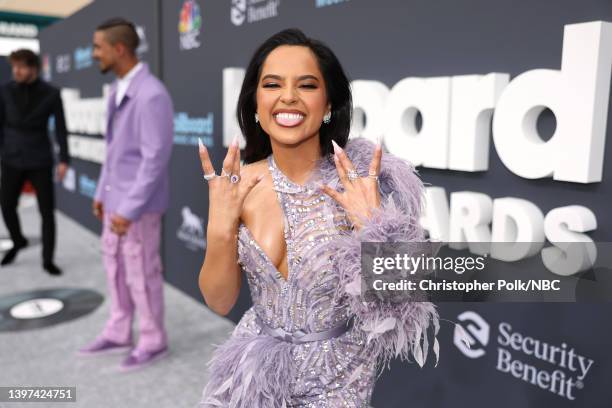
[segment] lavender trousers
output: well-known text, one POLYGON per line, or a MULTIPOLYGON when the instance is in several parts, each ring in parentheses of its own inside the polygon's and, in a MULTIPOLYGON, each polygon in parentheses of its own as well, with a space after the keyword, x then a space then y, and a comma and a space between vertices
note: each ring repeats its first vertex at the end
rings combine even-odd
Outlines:
POLYGON ((111 301, 111 312, 103 331, 102 336, 107 339, 119 343, 130 343, 132 339, 132 322, 135 311, 138 315, 139 335, 136 350, 155 351, 167 346, 167 338, 164 325, 163 277, 161 259, 159 254, 161 233, 161 214, 150 213, 142 215, 139 220, 132 222, 126 234, 120 237, 110 230, 111 223, 109 214, 105 214, 103 226, 102 241, 103 258, 111 301))

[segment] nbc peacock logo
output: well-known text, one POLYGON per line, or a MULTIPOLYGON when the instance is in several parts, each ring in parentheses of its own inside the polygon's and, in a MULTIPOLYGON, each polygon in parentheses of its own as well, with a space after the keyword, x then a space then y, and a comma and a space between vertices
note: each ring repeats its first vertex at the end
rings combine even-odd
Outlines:
POLYGON ((52 76, 51 71, 50 58, 49 54, 44 54, 42 60, 42 67, 43 79, 46 81, 51 81, 52 76))
POLYGON ((201 45, 198 38, 200 34, 202 23, 200 7, 195 0, 185 0, 180 11, 178 28, 180 40, 180 49, 187 50, 197 48, 201 45))

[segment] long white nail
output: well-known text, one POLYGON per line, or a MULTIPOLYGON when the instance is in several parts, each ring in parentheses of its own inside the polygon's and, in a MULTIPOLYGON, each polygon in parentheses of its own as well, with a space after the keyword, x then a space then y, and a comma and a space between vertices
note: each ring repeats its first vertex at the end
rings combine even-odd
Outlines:
POLYGON ((201 138, 198 138, 199 151, 201 152, 205 150, 205 147, 204 143, 203 143, 201 138))
POLYGON ((334 148, 334 153, 337 155, 341 152, 343 151, 341 147, 333 140, 332 139, 333 150, 334 148))
POLYGON ((376 143, 377 147, 383 146, 382 145, 382 138, 383 138, 382 134, 379 134, 377 137, 377 141, 376 143))
POLYGON ((235 147, 238 146, 238 137, 236 134, 233 139, 231 143, 231 146, 235 147))

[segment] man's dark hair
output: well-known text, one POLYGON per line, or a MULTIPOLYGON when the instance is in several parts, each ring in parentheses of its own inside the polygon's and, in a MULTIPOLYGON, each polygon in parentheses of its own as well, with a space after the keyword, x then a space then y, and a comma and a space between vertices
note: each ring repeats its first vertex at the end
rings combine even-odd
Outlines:
POLYGON ((322 157, 332 152, 332 140, 342 147, 346 145, 349 136, 352 111, 352 99, 349 81, 337 57, 327 45, 320 41, 307 37, 301 30, 293 28, 280 31, 264 41, 254 53, 247 67, 238 100, 237 109, 237 119, 242 132, 246 140, 245 155, 245 163, 252 163, 267 157, 272 152, 269 135, 253 120, 256 112, 256 93, 263 65, 268 55, 276 48, 283 45, 302 46, 309 48, 315 55, 320 69, 325 81, 328 100, 331 105, 331 122, 321 126, 319 133, 322 157))
POLYGON ((104 32, 109 43, 113 45, 119 42, 123 44, 134 54, 135 54, 140 41, 134 24, 126 19, 117 17, 106 21, 99 25, 95 30, 104 32))
POLYGON ((9 56, 9 62, 21 62, 26 64, 27 66, 37 68, 35 69, 40 70, 40 64, 41 66, 40 60, 37 54, 32 51, 28 49, 19 49, 12 52, 9 56))

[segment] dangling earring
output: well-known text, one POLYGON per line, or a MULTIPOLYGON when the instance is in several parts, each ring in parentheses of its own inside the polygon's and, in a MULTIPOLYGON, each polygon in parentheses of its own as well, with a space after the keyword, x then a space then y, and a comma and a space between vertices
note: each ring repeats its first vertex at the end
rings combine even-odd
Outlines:
POLYGON ((328 124, 330 123, 331 119, 331 111, 327 113, 326 113, 323 118, 323 123, 328 124))
POLYGON ((255 123, 259 123, 259 117, 257 113, 256 112, 254 116, 255 120, 255 123))

